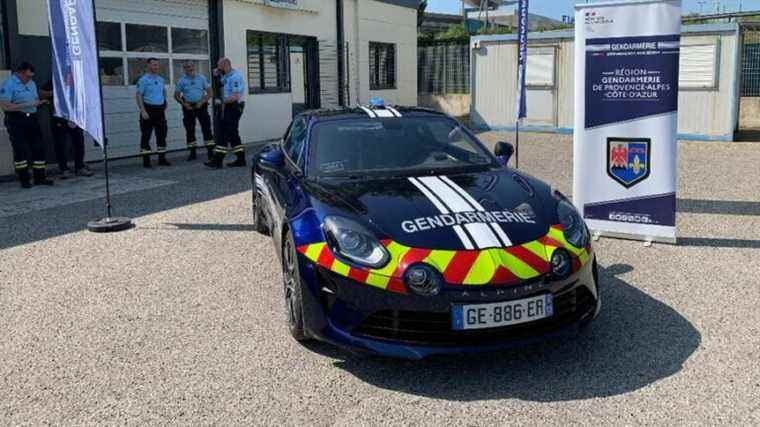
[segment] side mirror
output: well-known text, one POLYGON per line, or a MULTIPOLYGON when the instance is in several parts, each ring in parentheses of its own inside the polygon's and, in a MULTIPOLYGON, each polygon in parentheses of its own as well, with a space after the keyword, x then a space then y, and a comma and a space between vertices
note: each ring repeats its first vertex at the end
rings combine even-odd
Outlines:
POLYGON ((500 163, 505 167, 509 161, 514 153, 514 148, 512 144, 505 142, 501 141, 496 143, 494 153, 498 159, 500 163))
POLYGON ((260 153, 259 158, 263 166, 271 168, 278 168, 284 165, 284 154, 281 149, 280 145, 272 145, 260 153))

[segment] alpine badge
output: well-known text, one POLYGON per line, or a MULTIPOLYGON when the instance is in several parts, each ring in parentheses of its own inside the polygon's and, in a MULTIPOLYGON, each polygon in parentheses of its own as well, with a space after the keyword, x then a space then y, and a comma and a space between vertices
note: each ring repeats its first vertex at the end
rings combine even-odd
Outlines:
POLYGON ((645 180, 650 175, 650 153, 651 139, 647 138, 607 138, 607 172, 610 177, 626 188, 630 188, 635 185, 645 180))

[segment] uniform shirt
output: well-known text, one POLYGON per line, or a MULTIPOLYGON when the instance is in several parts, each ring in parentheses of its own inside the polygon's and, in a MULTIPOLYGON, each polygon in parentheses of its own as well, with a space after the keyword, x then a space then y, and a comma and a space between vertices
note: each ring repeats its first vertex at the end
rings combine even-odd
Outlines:
POLYGON ((224 75, 221 79, 223 86, 223 93, 224 101, 230 97, 234 94, 240 94, 240 98, 237 103, 244 103, 244 91, 245 83, 242 75, 238 70, 232 69, 229 73, 224 75))
POLYGON ((185 101, 191 103, 195 103, 200 102, 210 85, 207 79, 203 75, 197 74, 193 77, 184 74, 175 85, 175 91, 181 93, 185 101))
POLYGON ((154 75, 146 72, 137 82, 137 90, 143 98, 143 102, 148 105, 158 106, 165 104, 165 95, 164 93, 165 87, 164 79, 158 74, 154 75))
MULTIPOLYGON (((39 98, 36 83, 31 79, 25 84, 21 82, 17 75, 14 74, 5 81, 0 89, 0 100, 16 104, 21 104, 38 100, 39 98)), ((20 110, 25 113, 36 113, 38 107, 30 106, 20 110)))

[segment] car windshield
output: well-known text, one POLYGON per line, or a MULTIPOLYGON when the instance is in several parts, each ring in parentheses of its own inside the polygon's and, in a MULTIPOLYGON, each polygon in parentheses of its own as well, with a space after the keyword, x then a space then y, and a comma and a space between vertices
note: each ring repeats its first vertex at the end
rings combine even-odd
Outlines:
POLYGON ((374 118, 341 120, 316 124, 312 130, 310 142, 309 175, 318 177, 333 176, 349 176, 398 173, 412 173, 416 171, 433 172, 446 169, 479 168, 493 166, 493 158, 453 120, 442 117, 404 117, 400 118, 374 118))

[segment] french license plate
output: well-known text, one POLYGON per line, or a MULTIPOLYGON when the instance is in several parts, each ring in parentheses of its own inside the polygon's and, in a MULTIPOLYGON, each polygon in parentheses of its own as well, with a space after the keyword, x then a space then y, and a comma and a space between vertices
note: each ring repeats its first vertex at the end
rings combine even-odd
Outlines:
POLYGON ((485 304, 453 305, 452 312, 452 326, 454 330, 482 329, 521 324, 553 316, 553 302, 552 293, 519 300, 485 304))

